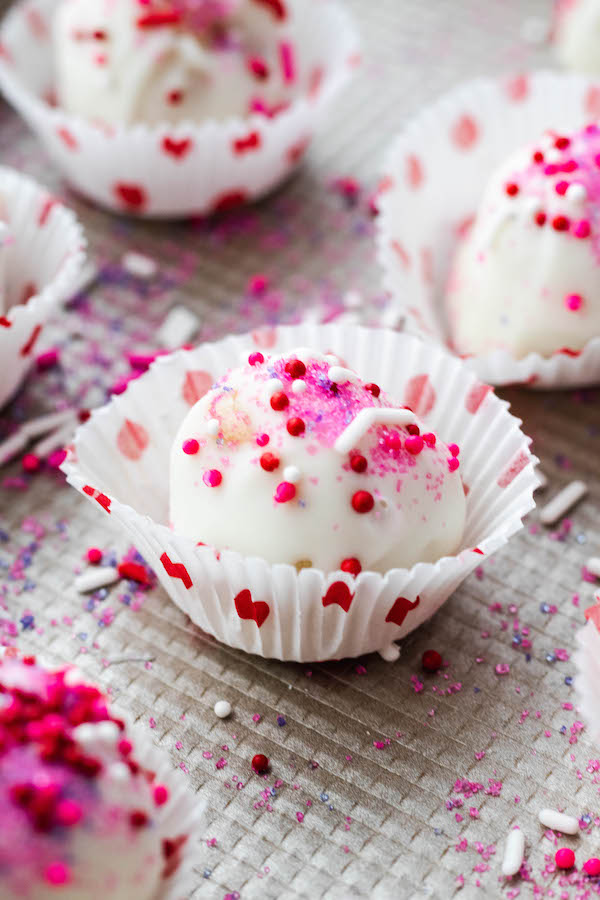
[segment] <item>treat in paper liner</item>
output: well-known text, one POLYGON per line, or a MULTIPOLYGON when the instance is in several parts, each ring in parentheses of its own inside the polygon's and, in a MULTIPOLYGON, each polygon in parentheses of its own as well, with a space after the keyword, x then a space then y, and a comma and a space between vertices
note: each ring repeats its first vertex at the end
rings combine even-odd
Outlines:
POLYGON ((586 611, 587 624, 578 631, 577 638, 579 648, 575 657, 575 661, 577 668, 576 687, 579 698, 579 707, 590 731, 590 735, 596 742, 600 744, 600 593, 596 598, 596 605, 586 611))
POLYGON ((349 657, 380 650, 387 659, 398 655, 395 642, 432 615, 469 574, 520 529, 524 515, 534 506, 533 493, 537 480, 527 438, 502 401, 468 369, 439 346, 413 336, 386 330, 315 323, 257 331, 160 358, 150 369, 79 428, 62 467, 68 481, 125 530, 155 572, 172 600, 202 629, 227 644, 255 654, 287 660, 310 661, 349 657), (235 367, 257 347, 277 354, 300 347, 333 353, 397 401, 407 403, 443 440, 449 435, 461 445, 461 471, 467 497, 466 526, 459 552, 432 563, 419 563, 408 569, 393 569, 383 574, 364 570, 355 578, 348 572, 300 568, 199 545, 167 527, 169 504, 169 462, 172 442, 189 409, 227 369, 235 367))
MULTIPOLYGON (((541 71, 504 80, 477 79, 452 91, 415 117, 396 139, 388 155, 378 196, 378 257, 384 272, 384 283, 392 298, 384 324, 395 325, 402 321, 406 329, 451 348, 445 312, 445 288, 457 245, 472 221, 492 173, 512 152, 538 139, 546 130, 573 131, 598 118, 600 114, 600 86, 583 77, 541 71)), ((593 335, 581 351, 563 349, 546 358, 535 352, 516 360, 505 349, 463 359, 482 381, 493 385, 526 384, 536 388, 561 388, 592 385, 600 380, 600 335, 593 335)))
POLYGON ((35 358, 46 322, 75 286, 84 261, 85 236, 73 212, 64 206, 43 187, 12 169, 0 166, 0 222, 5 223, 0 239, 0 259, 5 291, 0 287, 0 407, 10 399, 19 386, 35 358))
POLYGON ((65 178, 79 192, 101 206, 126 214, 154 217, 188 217, 229 209, 265 195, 292 173, 301 160, 330 104, 359 61, 357 33, 349 16, 337 0, 316 3, 290 0, 290 40, 296 48, 297 77, 302 79, 303 90, 284 110, 273 116, 253 113, 247 117, 148 126, 144 124, 104 127, 53 106, 52 35, 51 19, 56 7, 55 0, 21 0, 10 9, 0 30, 0 87, 33 130, 65 178))
POLYGON ((0 679, 3 683, 5 740, 0 768, 0 786, 7 799, 2 811, 5 840, 0 892, 3 897, 31 896, 42 898, 58 896, 96 897, 106 890, 113 897, 128 900, 133 896, 155 900, 184 900, 194 891, 192 869, 198 857, 205 804, 194 795, 165 752, 154 745, 146 731, 113 708, 105 693, 76 667, 47 665, 13 647, 0 650, 0 679))

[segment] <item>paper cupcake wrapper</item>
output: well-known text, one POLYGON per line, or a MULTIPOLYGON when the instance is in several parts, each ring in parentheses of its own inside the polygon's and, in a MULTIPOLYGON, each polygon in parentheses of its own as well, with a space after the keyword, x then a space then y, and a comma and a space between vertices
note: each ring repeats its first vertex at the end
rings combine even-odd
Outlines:
POLYGON ((4 315, 0 312, 0 408, 14 394, 35 358, 44 326, 52 313, 74 288, 85 258, 84 250, 86 243, 83 231, 74 214, 34 181, 9 168, 0 167, 0 198, 8 216, 11 239, 2 254, 7 288, 8 310, 4 315))
MULTIPOLYGON (((583 77, 549 72, 538 72, 505 80, 477 79, 449 93, 413 119, 396 139, 386 161, 378 205, 378 257, 384 272, 384 282, 393 299, 386 325, 403 320, 406 329, 447 345, 448 335, 444 312, 444 292, 450 265, 459 240, 460 229, 474 216, 491 173, 517 148, 534 140, 549 127, 563 132, 575 129, 600 116, 600 86, 583 77)), ((493 385, 520 383, 542 388, 586 386, 600 381, 600 334, 576 354, 560 352, 546 358, 535 352, 517 360, 505 350, 468 358, 464 362, 484 381, 493 385)))
POLYGON ((467 368, 436 345, 426 344, 414 336, 378 329, 315 324, 264 330, 162 357, 79 429, 63 465, 68 481, 125 530, 155 572, 172 600, 202 629, 227 644, 267 657, 303 661, 350 657, 377 650, 384 651, 434 613, 470 572, 520 528, 523 516, 534 506, 533 493, 537 480, 527 438, 505 404, 467 368), (224 371, 236 365, 256 346, 278 353, 304 346, 336 353, 368 380, 377 382, 393 397, 404 400, 440 434, 461 444, 461 474, 468 489, 466 528, 460 552, 435 563, 420 563, 409 569, 392 569, 384 575, 364 570, 356 579, 341 571, 330 573, 268 562, 231 551, 216 552, 168 529, 168 477, 170 448, 178 428, 189 409, 224 371))
POLYGON ((576 687, 579 698, 579 707, 589 729, 591 737, 600 744, 600 633, 597 626, 590 620, 577 634, 579 648, 575 657, 575 661, 577 668, 576 687))
POLYGON ((9 12, 0 31, 0 85, 6 96, 32 128, 55 163, 73 187, 99 205, 119 212, 152 217, 181 217, 206 214, 259 198, 283 181, 298 164, 328 106, 358 62, 358 37, 350 18, 336 0, 322 0, 319 4, 289 0, 294 12, 293 39, 303 52, 303 67, 313 88, 275 118, 254 114, 246 118, 155 126, 116 127, 107 130, 49 105, 45 99, 53 95, 51 25, 56 0, 21 0, 9 12))

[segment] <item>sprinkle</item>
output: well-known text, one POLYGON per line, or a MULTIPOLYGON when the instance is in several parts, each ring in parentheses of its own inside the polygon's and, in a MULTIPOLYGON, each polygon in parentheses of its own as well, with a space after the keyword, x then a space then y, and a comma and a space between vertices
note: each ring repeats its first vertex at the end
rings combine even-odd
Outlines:
POLYGON ((274 454, 270 452, 266 452, 261 455, 259 462, 262 469, 269 472, 273 471, 279 467, 280 463, 280 459, 274 454))
POLYGON ((291 465, 285 468, 283 473, 285 481, 289 482, 292 484, 298 483, 301 477, 301 471, 297 466, 291 465))
POLYGON ((95 565, 99 564, 102 560, 102 551, 98 548, 94 547, 90 547, 87 551, 86 555, 87 559, 90 564, 95 565))
POLYGON ((502 865, 502 875, 509 877, 518 873, 523 862, 525 847, 525 840, 523 832, 517 827, 510 831, 506 841, 504 855, 502 865))
POLYGON ((307 385, 305 381, 295 379, 292 384, 292 392, 297 395, 303 394, 307 389, 307 385))
POLYGON ((538 816, 540 823, 546 827, 564 834, 574 835, 579 831, 579 824, 578 819, 548 808, 545 808, 540 811, 538 816))
POLYGON ((220 700, 215 703, 213 708, 215 715, 219 718, 227 718, 231 714, 232 710, 231 704, 226 700, 220 700))
POLYGON ((425 671, 431 673, 436 672, 441 668, 443 661, 441 654, 438 651, 431 649, 424 651, 422 658, 422 666, 425 671))
POLYGON ((583 869, 589 876, 594 877, 600 875, 600 859, 593 857, 584 862, 583 869))
POLYGON ((121 260, 121 265, 129 274, 142 279, 149 279, 155 276, 158 270, 157 262, 146 255, 131 251, 124 254, 121 260))
POLYGON ((199 317, 185 306, 177 305, 170 310, 156 334, 157 343, 169 349, 176 349, 191 340, 198 330, 200 323, 199 317))
POLYGON ((413 455, 417 455, 421 453, 424 447, 424 439, 419 435, 411 435, 406 439, 405 443, 405 447, 407 451, 413 455))
POLYGON ((283 716, 279 715, 276 720, 279 727, 283 727, 287 724, 285 719, 283 716))
POLYGON ((542 227, 546 222, 547 218, 546 213, 542 211, 537 211, 534 216, 534 220, 537 226, 542 227))
POLYGON ((360 384, 360 380, 356 374, 352 370, 339 366, 331 366, 328 371, 328 377, 331 382, 337 384, 344 384, 350 382, 360 384))
POLYGON ((52 885, 63 885, 69 883, 71 878, 71 874, 68 866, 61 862, 52 862, 46 869, 44 875, 47 882, 52 885))
POLYGON ((540 521, 546 525, 553 525, 587 494, 589 488, 583 481, 575 480, 566 485, 541 511, 540 516, 540 521))
POLYGON ((566 199, 573 203, 581 203, 587 199, 587 192, 583 184, 577 183, 571 183, 566 190, 566 199))
MULTIPOLYGON (((305 423, 301 418, 297 417, 291 417, 287 422, 286 427, 289 434, 293 436, 298 436, 305 432, 305 423)), ((271 403, 273 406, 273 397, 271 403)), ((287 396, 286 399, 287 402, 287 396)))
POLYGON ((370 512, 374 506, 374 500, 373 496, 369 491, 359 490, 354 493, 351 500, 351 504, 356 513, 363 514, 370 512))
POLYGON ((505 188, 506 194, 510 196, 514 196, 518 194, 519 190, 519 186, 513 182, 509 182, 505 188))
POLYGON ((284 481, 277 485, 274 495, 275 502, 280 503, 291 501, 296 495, 296 486, 290 482, 284 481))
POLYGON ((286 41, 279 44, 279 52, 282 75, 285 83, 289 84, 294 82, 296 78, 296 73, 294 55, 294 50, 292 44, 286 41))
POLYGON ((184 440, 182 447, 183 452, 188 455, 194 455, 198 453, 199 449, 199 442, 194 438, 184 440))
POLYGON ((568 294, 565 299, 565 306, 571 311, 576 311, 580 309, 583 304, 583 298, 578 294, 568 294))
POLYGON ((39 457, 33 453, 27 453, 22 457, 21 463, 23 470, 28 473, 35 473, 40 469, 41 465, 41 461, 39 457))
POLYGON ((270 439, 268 434, 262 433, 256 436, 256 442, 258 446, 263 447, 268 444, 270 439))
MULTIPOLYGON (((269 278, 264 274, 255 274, 248 280, 247 291, 251 296, 260 296, 265 293, 269 286, 269 278)), ((260 353, 255 353, 250 356, 258 356, 262 358, 258 362, 264 362, 264 356, 260 353)), ((251 362, 249 358, 250 365, 255 365, 255 363, 251 362)))
POLYGON ((352 470, 356 473, 363 473, 367 468, 367 461, 365 457, 358 453, 353 453, 350 458, 350 466, 352 470))
POLYGON ((157 784, 154 788, 153 795, 155 804, 158 806, 162 806, 168 801, 169 797, 169 792, 166 786, 161 784, 157 784))
POLYGON ((448 463, 448 468, 450 472, 452 472, 456 471, 459 467, 459 461, 456 457, 452 457, 447 461, 448 463))
POLYGON ((551 224, 554 230, 562 232, 568 230, 570 226, 570 220, 566 216, 562 215, 556 215, 553 219, 551 224))
POLYGON ((586 220, 580 220, 575 227, 573 232, 576 237, 582 239, 587 238, 591 232, 591 228, 590 223, 586 220))
POLYGON ((270 762, 267 756, 263 754, 255 754, 252 759, 251 764, 252 769, 259 774, 261 774, 267 771, 269 767, 270 762))
POLYGON ((506 663, 500 663, 495 666, 495 671, 497 675, 505 675, 509 674, 510 670, 510 665, 506 663))
POLYGON ((222 474, 219 470, 215 469, 211 469, 204 472, 203 477, 203 481, 207 486, 212 488, 217 487, 221 484, 222 480, 222 474))
POLYGON ((365 383, 365 389, 375 397, 379 397, 380 393, 380 388, 377 384, 373 383, 365 383))
POLYGON ((80 593, 84 593, 97 590, 97 589, 108 586, 117 582, 120 577, 117 568, 113 566, 105 566, 103 567, 96 567, 87 571, 75 578, 74 583, 75 590, 80 593))
POLYGON ((344 430, 337 439, 334 446, 337 452, 344 455, 350 452, 374 424, 381 424, 406 425, 415 422, 415 415, 408 409, 378 408, 370 407, 361 409, 350 424, 344 430))
POLYGON ((128 579, 139 583, 140 584, 148 584, 149 580, 147 572, 144 566, 138 563, 129 560, 120 563, 117 568, 121 578, 128 579))
POLYGON ((555 857, 555 861, 557 868, 566 870, 572 868, 575 863, 575 855, 572 849, 564 847, 557 850, 555 857))
POLYGON ((355 577, 359 575, 362 570, 361 562, 355 557, 351 557, 343 560, 340 565, 340 569, 351 574, 355 577))
POLYGON ((298 359, 293 359, 286 362, 284 369, 286 373, 293 379, 297 379, 300 378, 306 374, 306 367, 305 363, 298 359))
POLYGON ((207 423, 206 430, 209 435, 214 436, 218 435, 220 428, 220 424, 219 420, 215 418, 211 418, 207 423))
POLYGON ((40 372, 48 370, 58 364, 60 356, 58 349, 54 348, 38 355, 36 362, 37 370, 40 372))
POLYGON ((264 363, 264 355, 260 352, 257 351, 250 354, 248 358, 248 362, 251 366, 255 366, 264 363))

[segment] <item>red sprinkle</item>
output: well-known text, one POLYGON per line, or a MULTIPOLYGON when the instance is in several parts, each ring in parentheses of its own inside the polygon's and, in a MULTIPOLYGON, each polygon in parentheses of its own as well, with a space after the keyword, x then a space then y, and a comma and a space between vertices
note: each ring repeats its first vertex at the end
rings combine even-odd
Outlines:
POLYGON ((40 469, 41 465, 41 461, 39 457, 32 453, 28 453, 23 456, 22 461, 22 467, 25 472, 32 473, 36 472, 40 469))
POLYGON ((562 150, 567 148, 570 144, 570 139, 563 136, 559 136, 555 141, 555 147, 562 150))
POLYGON ((360 561, 354 557, 343 559, 340 565, 340 569, 345 572, 349 573, 355 577, 359 575, 362 570, 362 567, 360 561))
POLYGON ((441 668, 443 661, 441 654, 435 650, 429 649, 424 652, 422 658, 422 668, 427 672, 431 673, 436 672, 441 668))
POLYGON ((126 561, 118 564, 118 572, 121 577, 127 579, 143 584, 148 583, 148 576, 145 567, 141 564, 130 561, 126 561))
POLYGON ((353 453, 350 458, 350 466, 352 470, 356 473, 360 473, 364 472, 367 468, 367 462, 366 458, 362 455, 358 453, 353 453))
POLYGON ((538 164, 542 163, 544 160, 544 156, 542 152, 538 150, 533 153, 533 161, 538 164))
POLYGON ((546 222, 547 217, 545 212, 539 211, 535 214, 534 219, 535 223, 541 228, 546 222))
POLYGON ((260 464, 263 470, 270 472, 278 468, 280 464, 280 460, 274 453, 266 452, 261 455, 260 460, 260 464))
POLYGON ((289 400, 286 394, 281 391, 276 391, 272 396, 270 400, 270 404, 272 408, 276 411, 281 411, 286 408, 289 404, 289 400))
POLYGON ((413 455, 417 455, 421 453, 424 447, 424 439, 419 435, 412 435, 407 438, 405 442, 405 447, 407 451, 413 455))
POLYGON ((259 80, 264 80, 268 78, 269 74, 269 69, 265 61, 262 57, 255 56, 247 58, 246 63, 248 70, 259 80))
POLYGON ((379 397, 381 389, 377 384, 373 383, 365 383, 365 389, 369 392, 375 397, 379 397))
POLYGON ((363 514, 370 512, 374 506, 374 499, 371 493, 363 490, 359 490, 354 493, 351 500, 351 504, 356 513, 363 514))
POLYGON ((142 810, 134 810, 130 815, 129 819, 131 826, 135 829, 139 829, 147 825, 149 821, 148 815, 142 810))
POLYGON ((436 446, 436 435, 433 433, 424 433, 422 436, 427 446, 432 447, 436 446))
POLYGON ((182 447, 183 452, 188 455, 194 455, 198 453, 199 449, 199 442, 195 439, 187 439, 183 442, 182 447))
POLYGON ((285 372, 293 379, 299 378, 305 375, 306 371, 306 366, 301 360, 297 359, 286 361, 285 368, 285 372))
POLYGON ((103 555, 101 549, 94 547, 90 547, 87 552, 87 558, 89 563, 93 565, 99 564, 102 560, 103 555))
POLYGON ((255 754, 252 759, 251 763, 252 769, 256 772, 260 774, 265 772, 268 770, 270 762, 267 756, 263 754, 255 754))
POLYGON ((573 867, 575 863, 575 855, 572 849, 566 847, 558 849, 555 855, 555 863, 558 868, 567 870, 573 867))
POLYGON ((293 417, 288 420, 286 427, 289 434, 293 436, 298 436, 305 432, 305 423, 301 418, 297 417, 293 417))
POLYGON ((505 190, 508 196, 514 196, 518 194, 519 190, 519 186, 513 182, 511 182, 506 185, 505 190))
POLYGON ((552 223, 552 227, 557 231, 565 231, 569 229, 570 223, 569 219, 563 215, 558 215, 553 218, 552 223))

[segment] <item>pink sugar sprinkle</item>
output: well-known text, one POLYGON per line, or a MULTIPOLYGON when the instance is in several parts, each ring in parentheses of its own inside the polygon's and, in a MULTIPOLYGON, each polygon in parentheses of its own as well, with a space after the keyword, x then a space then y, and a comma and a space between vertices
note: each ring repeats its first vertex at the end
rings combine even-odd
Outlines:
POLYGON ((571 311, 576 311, 580 309, 583 303, 583 298, 578 294, 568 294, 565 299, 565 306, 571 311))
POLYGON ((45 874, 45 878, 48 883, 52 885, 60 885, 67 884, 70 880, 70 870, 63 862, 52 862, 46 869, 45 874))
POLYGON ((288 42, 281 42, 279 46, 279 52, 281 68, 284 81, 289 84, 294 82, 296 78, 296 73, 293 46, 288 42))
POLYGON ((590 223, 586 220, 582 220, 578 222, 574 229, 574 233, 575 237, 580 238, 587 238, 590 234, 591 228, 590 223))
POLYGON ((510 665, 507 663, 500 663, 495 666, 495 670, 496 674, 500 675, 504 675, 509 674, 510 670, 510 665))
POLYGON ((296 488, 294 484, 285 481, 278 484, 274 493, 274 498, 275 502, 280 503, 291 501, 296 495, 296 488))
POLYGON ((267 276, 263 274, 257 274, 250 277, 247 287, 247 292, 253 296, 260 296, 266 291, 269 286, 269 280, 267 276))
POLYGON ((212 469, 204 472, 203 477, 203 481, 207 486, 212 488, 217 487, 221 484, 222 480, 222 475, 220 471, 216 469, 212 469))
POLYGON ((36 363, 38 371, 44 371, 56 365, 59 361, 60 355, 58 349, 54 348, 47 351, 39 355, 36 360, 36 363))
POLYGON ((459 461, 456 457, 452 457, 448 459, 448 468, 450 472, 452 472, 456 471, 459 467, 459 461))
POLYGON ((298 822, 301 823, 304 821, 304 813, 299 811, 296 812, 296 817, 298 822))
POLYGON ((187 455, 194 455, 198 453, 199 449, 199 443, 195 438, 191 438, 183 441, 182 448, 183 452, 187 455))

